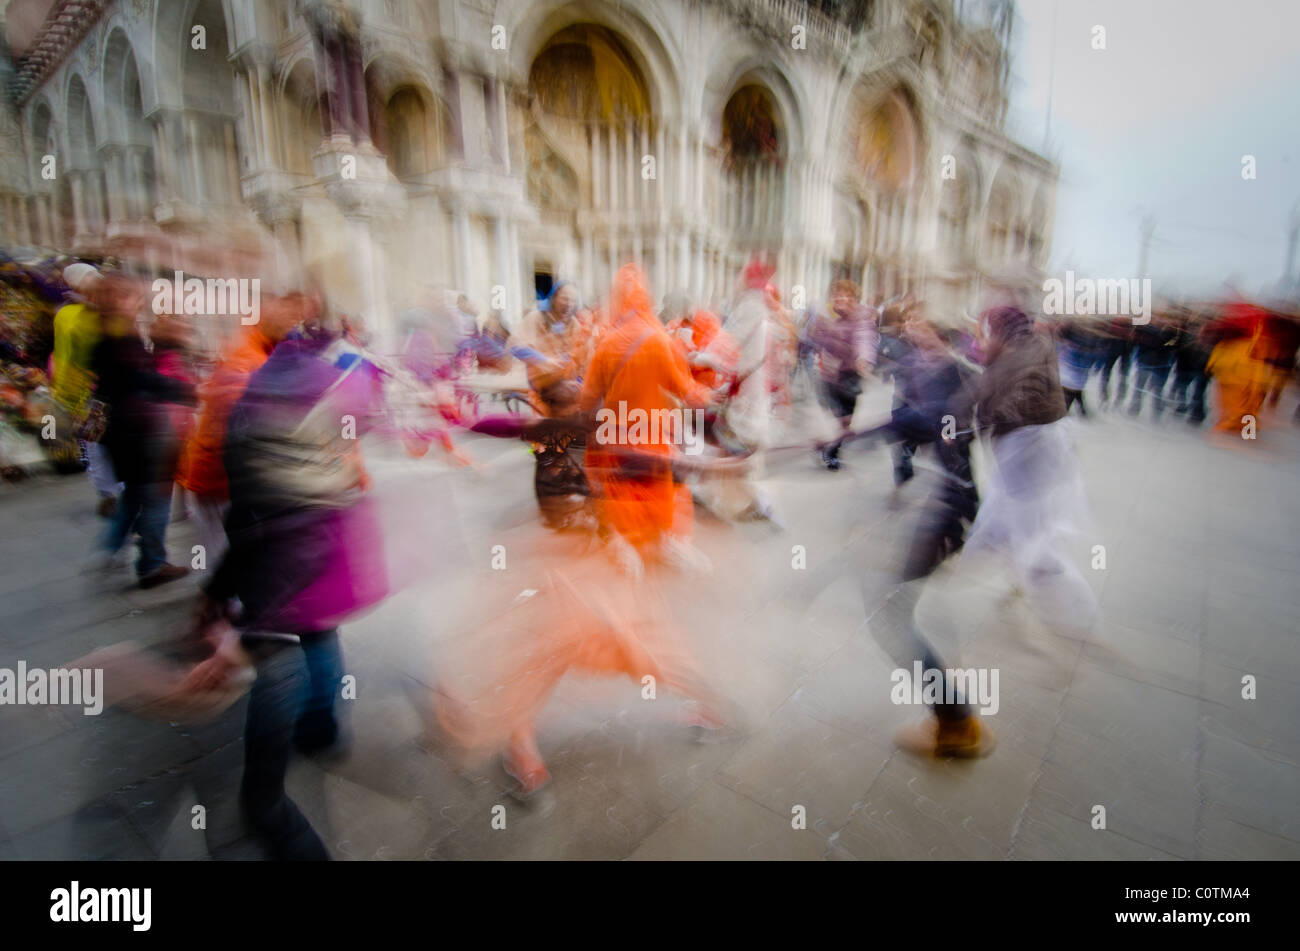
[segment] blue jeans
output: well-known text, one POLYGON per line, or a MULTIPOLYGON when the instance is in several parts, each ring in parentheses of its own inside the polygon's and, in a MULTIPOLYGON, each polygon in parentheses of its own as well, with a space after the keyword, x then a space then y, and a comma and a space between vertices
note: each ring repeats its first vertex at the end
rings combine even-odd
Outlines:
POLYGON ((245 731, 245 763, 240 798, 251 826, 267 844, 276 860, 328 860, 329 854, 313 827, 286 793, 284 785, 293 745, 316 750, 337 739, 338 728, 334 713, 335 700, 342 676, 342 658, 337 629, 328 632, 301 635, 301 646, 254 637, 245 639, 244 644, 257 661, 257 679, 251 689, 245 731))
POLYGON ((139 555, 136 565, 137 577, 144 578, 156 571, 166 562, 165 533, 170 519, 172 492, 172 482, 162 483, 126 483, 102 546, 111 554, 116 554, 126 543, 133 529, 139 536, 139 555))
POLYGON ((1095 367, 1100 373, 1100 402, 1103 407, 1109 402, 1110 381, 1113 373, 1118 377, 1114 400, 1116 405, 1122 404, 1127 394, 1129 369, 1131 358, 1131 352, 1127 344, 1120 342, 1111 342, 1098 356, 1095 367))
POLYGON ((1154 416, 1158 419, 1163 411, 1165 402, 1163 394, 1171 369, 1171 365, 1148 365, 1138 361, 1132 401, 1128 411, 1135 416, 1141 413, 1144 393, 1150 392, 1153 398, 1154 416))
POLYGON ((1174 378, 1173 389, 1170 395, 1171 400, 1178 400, 1177 415, 1188 414, 1189 422, 1199 424, 1206 419, 1206 391, 1208 379, 1203 371, 1192 369, 1177 369, 1174 378))

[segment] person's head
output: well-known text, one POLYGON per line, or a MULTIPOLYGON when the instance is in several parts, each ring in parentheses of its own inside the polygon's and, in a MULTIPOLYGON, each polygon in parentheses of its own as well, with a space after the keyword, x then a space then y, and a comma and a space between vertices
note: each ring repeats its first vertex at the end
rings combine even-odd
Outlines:
POLYGON ((559 283, 552 291, 550 298, 550 312, 552 321, 566 320, 576 312, 579 298, 576 287, 569 281, 559 283))
POLYGON ((290 305, 299 318, 299 325, 304 336, 309 339, 325 343, 342 338, 344 331, 344 320, 340 312, 329 306, 317 295, 308 293, 300 296, 291 295, 290 305))
POLYGON ((918 304, 908 309, 902 324, 902 336, 910 344, 921 349, 933 352, 941 351, 947 349, 947 342, 936 326, 926 316, 922 305, 918 304))
POLYGON ((674 290, 665 296, 660 314, 661 321, 666 325, 675 320, 688 318, 690 313, 690 299, 686 293, 674 290))
POLYGON ((1018 308, 1010 306, 1002 306, 990 309, 983 314, 980 321, 980 330, 981 348, 987 362, 995 358, 1010 341, 1033 334, 1034 319, 1018 308))
POLYGON ((749 290, 760 290, 768 284, 775 273, 775 267, 764 254, 756 254, 752 255, 743 272, 742 279, 744 287, 749 290))
POLYGON ((124 334, 132 328, 144 304, 145 294, 143 287, 134 279, 118 274, 100 276, 94 283, 91 290, 91 298, 94 308, 103 316, 106 331, 113 334, 124 334))
POLYGON ((463 313, 472 317, 477 317, 479 312, 477 307, 465 294, 460 294, 457 299, 457 308, 463 313))
POLYGON ((102 275, 93 265, 81 262, 75 262, 64 267, 62 273, 63 279, 71 291, 84 298, 91 298, 93 294, 93 288, 102 275))
POLYGON ((297 326, 316 322, 320 313, 320 301, 315 295, 297 291, 274 297, 262 303, 259 327, 260 332, 273 342, 283 341, 297 326))
POLYGON ((908 309, 905 302, 900 299, 894 299, 883 304, 879 325, 881 332, 896 336, 901 334, 908 313, 908 309))
POLYGON ((857 304, 860 296, 858 287, 853 281, 844 279, 834 281, 831 290, 831 299, 832 309, 838 314, 843 315, 849 313, 857 304))

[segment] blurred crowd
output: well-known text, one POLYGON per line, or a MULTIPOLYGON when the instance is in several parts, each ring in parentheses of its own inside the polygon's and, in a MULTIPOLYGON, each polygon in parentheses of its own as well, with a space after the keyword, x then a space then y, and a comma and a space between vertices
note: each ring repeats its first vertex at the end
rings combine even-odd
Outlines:
MULTIPOLYGON (((941 476, 926 501, 874 634, 900 665, 945 666, 914 618, 918 593, 945 557, 981 548, 1003 552, 1044 621, 1088 631, 1099 623, 1096 600, 1061 547, 1086 505, 1066 417, 1104 409, 1175 417, 1245 434, 1266 425, 1297 365, 1298 315, 1240 299, 1164 308, 1144 324, 1109 317, 1043 321, 1008 296, 978 316, 934 315, 913 295, 885 300, 848 280, 835 281, 824 304, 797 311, 787 308, 773 266, 760 254, 745 265, 726 313, 714 313, 671 288, 659 299, 636 265, 625 265, 602 296, 585 300, 578 281, 557 281, 527 314, 481 313, 469 296, 441 290, 399 317, 397 343, 378 353, 363 315, 339 313, 312 287, 263 297, 257 324, 230 327, 214 353, 198 347, 197 317, 150 314, 149 277, 117 261, 3 261, 0 348, 4 475, 14 480, 41 458, 62 472, 86 472, 105 526, 93 568, 110 571, 136 540, 135 583, 150 589, 204 568, 194 619, 195 663, 164 684, 121 672, 118 700, 167 710, 227 691, 241 670, 252 678, 242 799, 251 823, 279 857, 324 858, 327 850, 283 789, 290 751, 315 754, 342 742, 336 702, 343 665, 339 626, 392 594, 401 583, 386 547, 361 446, 386 438, 417 459, 436 443, 456 466, 473 466, 458 432, 524 441, 531 448, 538 517, 558 535, 583 537, 585 555, 550 565, 547 586, 531 605, 504 612, 499 639, 486 634, 441 665, 433 715, 454 746, 500 757, 526 800, 549 782, 533 722, 558 680, 571 670, 654 678, 693 701, 687 725, 704 735, 726 728, 725 704, 692 660, 690 633, 678 628, 654 580, 661 572, 711 573, 714 565, 693 542, 695 513, 782 529, 785 522, 764 482, 768 459, 804 452, 832 472, 845 466, 849 446, 890 445, 896 486, 914 478, 916 453, 932 452, 941 476), (193 519, 201 555, 172 560, 166 538, 177 517, 193 519), (888 416, 855 426, 864 390, 893 386, 888 416), (684 453, 681 428, 638 425, 641 419, 699 419, 704 452, 684 453), (797 406, 822 406, 830 430, 800 432, 797 406), (980 438, 994 462, 978 487, 970 454, 980 438), (599 426, 600 411, 616 407, 617 424, 599 426), (1099 403, 1088 407, 1095 373, 1099 403)), ((956 692, 899 742, 927 755, 983 756, 994 738, 956 692)))

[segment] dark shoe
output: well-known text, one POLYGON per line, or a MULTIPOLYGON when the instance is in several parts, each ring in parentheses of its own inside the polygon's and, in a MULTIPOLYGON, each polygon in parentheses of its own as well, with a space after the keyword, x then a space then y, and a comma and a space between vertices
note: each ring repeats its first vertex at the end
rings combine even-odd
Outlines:
POLYGON ((972 715, 955 721, 941 721, 934 716, 924 723, 904 728, 896 736, 897 743, 903 750, 927 757, 981 758, 990 755, 996 746, 996 740, 991 730, 982 723, 979 716, 972 715))
POLYGON ((838 471, 841 467, 841 463, 837 455, 833 455, 827 450, 821 451, 821 460, 824 466, 831 471, 838 471))
POLYGON ((341 736, 337 721, 331 716, 314 716, 309 714, 301 719, 297 725, 293 742, 296 750, 306 756, 315 756, 321 754, 331 754, 342 751, 341 736))
POLYGON ((165 564, 151 574, 141 578, 138 583, 138 587, 147 590, 170 582, 186 576, 190 572, 187 567, 165 564))
POLYGON ((97 516, 104 518, 112 518, 116 511, 117 505, 117 501, 115 496, 102 496, 97 509, 97 516))

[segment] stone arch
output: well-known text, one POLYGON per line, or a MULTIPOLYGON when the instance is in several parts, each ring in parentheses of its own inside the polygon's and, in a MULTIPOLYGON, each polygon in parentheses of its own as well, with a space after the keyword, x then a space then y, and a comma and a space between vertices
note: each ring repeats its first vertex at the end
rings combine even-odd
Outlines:
POLYGON ((655 116, 650 83, 625 37, 600 23, 586 21, 564 25, 543 42, 529 65, 524 138, 528 194, 543 207, 567 214, 576 209, 586 195, 593 205, 600 204, 595 191, 620 189, 625 196, 635 188, 634 161, 647 151, 654 132, 655 116))
POLYGON ((780 160, 789 153, 789 136, 787 124, 780 117, 780 107, 767 87, 758 83, 747 82, 733 89, 722 110, 719 144, 730 163, 759 159, 780 160))
POLYGON ((799 155, 806 149, 805 97, 787 70, 766 51, 755 50, 715 70, 707 82, 701 107, 708 127, 710 141, 721 143, 724 131, 724 115, 727 105, 742 87, 759 86, 772 101, 783 138, 782 150, 785 155, 799 155))
POLYGON ((83 77, 79 72, 73 72, 69 77, 65 99, 66 132, 68 152, 65 167, 70 170, 85 170, 93 167, 95 163, 95 154, 99 140, 92 115, 92 107, 87 86, 83 77))
POLYGON ((994 262, 1004 262, 1013 255, 1016 232, 1019 222, 1018 198, 1020 190, 1015 171, 1004 165, 994 176, 984 208, 983 216, 984 230, 983 237, 987 244, 988 255, 994 262))
POLYGON ((236 143, 236 118, 240 110, 235 98, 235 71, 229 59, 229 43, 225 5, 219 0, 189 0, 180 34, 183 40, 180 62, 180 104, 183 110, 183 138, 185 145, 189 199, 198 205, 238 206, 242 199, 238 182, 238 151, 236 143), (196 50, 190 41, 193 27, 199 25, 205 27, 205 46, 196 50))
POLYGON ((682 94, 674 57, 664 43, 673 34, 666 24, 654 25, 647 18, 655 15, 655 10, 618 7, 593 0, 541 3, 518 0, 501 0, 494 23, 506 25, 507 35, 511 38, 510 59, 512 73, 525 84, 531 76, 534 63, 549 44, 567 28, 584 25, 603 29, 614 37, 642 79, 649 100, 647 113, 657 116, 676 116, 682 113, 682 94))
POLYGON ((562 119, 590 122, 609 122, 644 121, 652 115, 650 94, 647 80, 622 39, 613 31, 598 24, 580 23, 567 26, 553 34, 538 52, 529 69, 529 92, 542 112, 562 119))
POLYGON ((190 0, 191 11, 182 34, 186 38, 181 66, 182 100, 184 107, 233 117, 238 111, 234 94, 233 69, 229 61, 229 43, 222 0, 190 0), (194 49, 189 41, 191 30, 195 25, 204 25, 206 32, 206 44, 204 49, 194 49))
POLYGON ((152 56, 148 69, 141 71, 146 115, 161 105, 178 109, 185 105, 184 98, 188 83, 175 83, 176 77, 185 77, 187 68, 192 64, 188 55, 196 51, 191 49, 192 28, 198 19, 205 27, 207 52, 228 60, 230 27, 227 5, 223 0, 161 0, 155 6, 152 36, 152 56))
POLYGON ((125 110, 138 101, 139 112, 143 116, 143 94, 140 72, 134 49, 126 30, 119 26, 112 29, 106 37, 103 53, 103 68, 101 76, 101 96, 105 109, 106 128, 104 138, 106 142, 123 143, 129 139, 125 110))
POLYGON ((710 119, 717 127, 716 146, 723 170, 721 219, 724 228, 743 250, 776 247, 781 243, 789 216, 789 160, 792 151, 791 130, 793 120, 770 85, 762 80, 767 77, 759 70, 739 74, 722 105, 710 119))
POLYGON ((77 235, 85 237, 102 233, 109 216, 107 205, 108 190, 100 163, 99 148, 102 140, 101 131, 96 128, 90 90, 82 74, 75 70, 69 77, 66 96, 66 115, 67 159, 63 164, 62 176, 68 177, 77 235))
POLYGON ((915 97, 906 86, 897 85, 884 89, 874 89, 859 83, 852 97, 844 149, 842 174, 861 190, 906 194, 913 189, 924 161, 925 145, 922 122, 915 97))
POLYGON ((443 163, 448 153, 451 140, 450 113, 445 104, 424 85, 400 80, 375 90, 377 101, 370 111, 372 141, 386 155, 390 171, 401 181, 423 176, 443 163))
POLYGON ((140 71, 134 48, 126 31, 118 26, 111 31, 104 48, 103 95, 108 125, 103 151, 106 177, 108 185, 110 218, 149 218, 157 198, 157 175, 152 128, 144 113, 144 97, 140 71))
POLYGON ((280 76, 277 101, 283 132, 281 143, 284 151, 283 166, 289 172, 309 178, 315 177, 311 158, 321 144, 323 129, 314 67, 310 54, 304 53, 287 63, 280 76))
POLYGON ((53 109, 47 99, 42 98, 34 101, 29 110, 29 132, 30 152, 34 166, 31 172, 31 181, 43 184, 47 181, 41 177, 41 166, 43 157, 48 154, 56 156, 56 168, 64 160, 63 151, 58 140, 59 135, 53 109))

